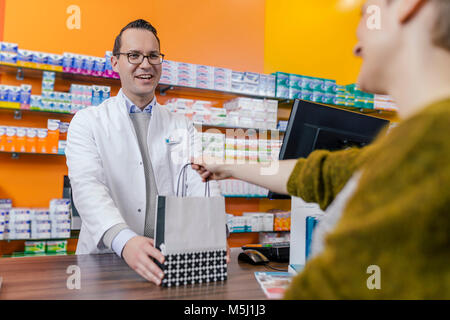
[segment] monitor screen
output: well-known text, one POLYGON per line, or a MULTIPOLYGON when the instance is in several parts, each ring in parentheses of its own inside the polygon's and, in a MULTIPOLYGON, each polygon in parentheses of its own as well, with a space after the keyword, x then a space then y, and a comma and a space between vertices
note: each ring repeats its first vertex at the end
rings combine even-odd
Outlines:
POLYGON ((81 219, 77 210, 74 204, 70 182, 70 180, 68 176, 64 176, 63 193, 63 198, 72 200, 71 201, 71 229, 74 230, 79 230, 81 226, 81 219))
MULTIPOLYGON (((279 158, 280 160, 304 158, 315 150, 323 149, 332 151, 344 149, 348 147, 363 147, 371 142, 390 121, 351 111, 341 109, 316 103, 297 99, 294 102, 281 148, 279 158)), ((281 195, 269 192, 269 198, 273 199, 290 198, 287 196, 281 195)))

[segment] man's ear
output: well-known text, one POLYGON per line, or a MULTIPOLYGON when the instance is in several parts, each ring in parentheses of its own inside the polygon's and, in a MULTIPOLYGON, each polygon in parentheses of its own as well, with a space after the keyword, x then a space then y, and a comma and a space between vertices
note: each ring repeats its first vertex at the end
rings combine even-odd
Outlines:
POLYGON ((415 15, 420 9, 428 0, 400 0, 399 10, 398 14, 400 23, 405 23, 415 15))
POLYGON ((118 69, 117 64, 118 64, 118 60, 117 56, 111 56, 111 65, 113 69, 113 72, 114 70, 117 74, 118 73, 118 69))

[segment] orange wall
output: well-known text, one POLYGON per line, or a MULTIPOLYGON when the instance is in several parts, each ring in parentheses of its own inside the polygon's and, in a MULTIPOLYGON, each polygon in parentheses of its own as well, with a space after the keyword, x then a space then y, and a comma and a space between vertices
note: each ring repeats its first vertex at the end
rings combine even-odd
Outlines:
POLYGON ((353 55, 353 48, 357 42, 356 30, 360 17, 361 5, 364 0, 322 0, 318 1, 304 0, 266 0, 265 29, 265 60, 264 72, 269 73, 277 71, 334 79, 340 84, 355 83, 359 72, 361 60, 353 55))
POLYGON ((60 53, 65 51, 91 55, 103 56, 106 50, 112 50, 115 37, 128 22, 140 18, 146 19, 156 27, 161 41, 161 48, 167 59, 192 63, 221 66, 244 71, 262 72, 264 67, 264 22, 265 0, 190 0, 155 0, 151 1, 133 0, 124 1, 120 0, 20 0, 6 0, 6 8, 4 40, 18 43, 20 48, 60 53), (69 30, 66 26, 67 15, 66 10, 70 4, 77 4, 81 10, 81 30, 69 30))
MULTIPOLYGON (((112 50, 114 40, 121 28, 131 21, 140 18, 146 19, 156 27, 161 41, 162 52, 171 60, 226 67, 244 71, 263 72, 264 64, 264 24, 265 0, 190 0, 125 1, 89 0, 21 0, 0 0, 0 18, 0 37, 3 29, 3 40, 20 44, 18 48, 56 53, 71 52, 90 55, 103 56, 106 50, 112 50), (66 26, 66 21, 69 16, 65 11, 70 4, 77 4, 81 10, 81 30, 69 30, 66 26), (4 23, 1 19, 4 14, 4 23)), ((21 155, 19 159, 13 159, 7 154, 0 154, 0 198, 12 198, 14 206, 47 207, 50 199, 62 196, 63 176, 68 173, 64 157, 56 156, 21 155)), ((45 127, 48 115, 24 113, 22 120, 14 120, 12 111, 0 111, 0 124, 16 126, 45 127)), ((33 85, 32 94, 40 94, 40 79, 16 80, 14 75, 2 75, 1 83, 13 85, 28 83, 33 85)), ((55 90, 68 90, 69 82, 56 79, 55 90)), ((71 117, 52 115, 50 117, 69 121, 71 117)), ((113 94, 118 91, 119 85, 112 87, 113 94)), ((171 95, 158 99, 163 101, 171 95)))

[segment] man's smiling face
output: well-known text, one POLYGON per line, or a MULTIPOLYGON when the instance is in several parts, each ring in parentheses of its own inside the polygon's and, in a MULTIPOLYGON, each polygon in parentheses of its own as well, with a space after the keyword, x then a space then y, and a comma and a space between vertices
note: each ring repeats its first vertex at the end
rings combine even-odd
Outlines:
MULTIPOLYGON (((113 70, 119 73, 122 87, 127 93, 141 97, 153 96, 161 76, 162 64, 154 65, 150 64, 146 57, 139 65, 133 64, 128 61, 127 55, 121 55, 116 57, 112 56, 112 62, 113 70)), ((143 29, 130 28, 123 32, 121 38, 121 44, 120 53, 139 53, 145 55, 156 54, 160 54, 160 47, 157 39, 154 34, 150 31, 143 29)))

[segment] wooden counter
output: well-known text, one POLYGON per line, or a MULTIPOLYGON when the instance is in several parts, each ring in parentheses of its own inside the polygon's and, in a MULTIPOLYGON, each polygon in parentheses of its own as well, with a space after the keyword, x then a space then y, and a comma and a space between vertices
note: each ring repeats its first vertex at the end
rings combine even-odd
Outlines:
MULTIPOLYGON (((14 258, 0 258, 0 275, 3 279, 0 290, 0 300, 11 299, 132 299, 172 299, 215 300, 266 299, 264 294, 254 275, 254 271, 274 271, 263 266, 255 266, 237 261, 237 257, 241 250, 240 248, 231 248, 231 260, 228 266, 228 277, 227 281, 167 288, 163 288, 148 282, 128 267, 126 263, 114 254, 88 255, 49 256, 14 258), (67 281, 72 274, 67 272, 67 268, 72 265, 80 267, 81 277, 81 289, 67 289, 67 281)), ((272 263, 270 265, 287 270, 287 263, 272 263)))

